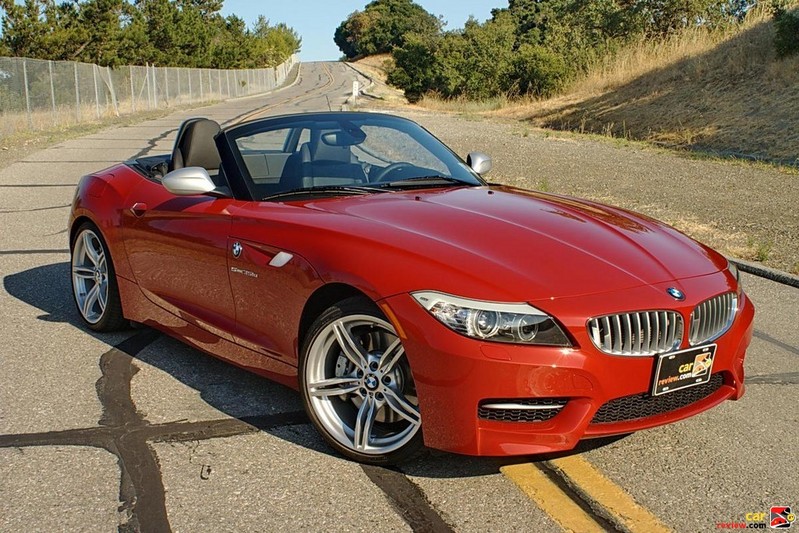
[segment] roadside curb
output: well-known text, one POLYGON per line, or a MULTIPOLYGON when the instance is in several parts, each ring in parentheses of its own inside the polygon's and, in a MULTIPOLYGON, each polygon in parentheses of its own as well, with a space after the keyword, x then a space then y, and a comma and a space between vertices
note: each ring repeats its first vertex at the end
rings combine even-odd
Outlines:
POLYGON ((747 273, 773 281, 779 283, 797 288, 799 288, 799 276, 795 276, 786 272, 770 268, 754 263, 734 258, 728 258, 729 261, 737 266, 739 270, 747 273))
POLYGON ((361 88, 360 95, 375 99, 383 100, 383 98, 379 96, 367 92, 372 90, 376 84, 374 78, 354 66, 349 62, 345 62, 343 63, 359 75, 369 80, 370 83, 369 86, 361 88))

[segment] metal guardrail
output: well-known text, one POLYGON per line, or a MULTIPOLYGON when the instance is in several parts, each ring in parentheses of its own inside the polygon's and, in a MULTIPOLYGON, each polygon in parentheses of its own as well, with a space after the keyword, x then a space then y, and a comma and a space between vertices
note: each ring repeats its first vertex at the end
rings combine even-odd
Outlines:
POLYGON ((102 67, 92 64, 19 58, 0 57, 0 138, 22 131, 46 130, 128 114, 189 104, 208 102, 258 94, 269 91, 281 85, 296 62, 296 55, 275 68, 235 70, 201 69, 147 66, 102 67))

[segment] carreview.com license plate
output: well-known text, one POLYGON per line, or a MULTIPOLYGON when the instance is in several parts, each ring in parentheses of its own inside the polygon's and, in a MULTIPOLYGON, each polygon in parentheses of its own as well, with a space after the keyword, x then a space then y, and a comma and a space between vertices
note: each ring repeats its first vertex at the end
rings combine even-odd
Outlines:
POLYGON ((709 382, 716 350, 716 344, 687 349, 683 351, 659 355, 652 391, 653 397, 709 382))

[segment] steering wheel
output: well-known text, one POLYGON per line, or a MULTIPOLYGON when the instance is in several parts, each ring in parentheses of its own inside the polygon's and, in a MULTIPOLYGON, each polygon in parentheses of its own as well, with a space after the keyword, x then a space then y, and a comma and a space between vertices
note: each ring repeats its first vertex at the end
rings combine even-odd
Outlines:
POLYGON ((405 162, 396 162, 391 164, 379 171, 372 181, 374 183, 386 181, 386 177, 391 173, 397 170, 404 168, 412 168, 416 166, 411 163, 405 162))

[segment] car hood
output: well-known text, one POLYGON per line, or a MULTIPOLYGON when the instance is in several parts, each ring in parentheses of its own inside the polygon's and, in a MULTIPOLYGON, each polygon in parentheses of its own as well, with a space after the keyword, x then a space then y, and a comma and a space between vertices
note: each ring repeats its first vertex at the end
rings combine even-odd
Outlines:
POLYGON ((368 221, 373 226, 393 230, 378 232, 389 236, 387 245, 396 246, 405 243, 415 247, 414 252, 427 255, 436 260, 449 260, 453 268, 476 272, 500 282, 514 283, 529 301, 544 298, 569 297, 613 291, 710 274, 726 267, 726 259, 663 223, 624 210, 569 197, 539 193, 508 187, 472 187, 389 193, 331 201, 311 202, 307 207, 368 221))

